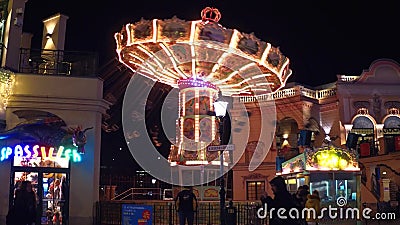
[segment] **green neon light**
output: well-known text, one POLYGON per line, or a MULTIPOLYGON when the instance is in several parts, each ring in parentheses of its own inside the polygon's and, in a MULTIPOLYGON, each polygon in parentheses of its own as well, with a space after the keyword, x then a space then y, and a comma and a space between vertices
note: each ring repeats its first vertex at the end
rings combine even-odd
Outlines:
POLYGON ((0 153, 0 161, 4 161, 10 158, 15 157, 19 157, 32 158, 39 157, 40 153, 43 160, 50 160, 54 161, 60 158, 65 158, 68 160, 72 160, 72 162, 81 162, 82 158, 77 149, 75 148, 66 148, 63 146, 59 146, 57 150, 53 147, 48 147, 37 145, 32 146, 28 145, 17 145, 13 147, 6 146, 1 148, 0 153))

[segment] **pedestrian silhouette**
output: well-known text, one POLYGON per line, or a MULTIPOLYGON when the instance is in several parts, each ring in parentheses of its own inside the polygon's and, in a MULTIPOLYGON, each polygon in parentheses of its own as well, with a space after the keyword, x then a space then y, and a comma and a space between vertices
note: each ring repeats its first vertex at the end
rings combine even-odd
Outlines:
POLYGON ((175 199, 175 205, 178 212, 179 218, 179 224, 181 225, 185 225, 186 221, 188 225, 193 225, 194 219, 194 214, 197 210, 197 199, 194 193, 193 192, 193 188, 191 187, 185 187, 184 189, 179 192, 175 199))
POLYGON ((288 213, 291 209, 296 208, 296 204, 294 199, 292 195, 287 191, 286 184, 284 178, 280 176, 277 176, 270 181, 271 188, 274 195, 274 199, 266 193, 261 197, 261 201, 264 207, 265 203, 267 206, 267 210, 274 208, 269 218, 269 225, 298 225, 299 223, 298 219, 294 219, 289 216, 288 213), (282 217, 281 214, 278 217, 277 211, 282 208, 286 210, 282 217), (285 220, 283 216, 286 216, 285 220))

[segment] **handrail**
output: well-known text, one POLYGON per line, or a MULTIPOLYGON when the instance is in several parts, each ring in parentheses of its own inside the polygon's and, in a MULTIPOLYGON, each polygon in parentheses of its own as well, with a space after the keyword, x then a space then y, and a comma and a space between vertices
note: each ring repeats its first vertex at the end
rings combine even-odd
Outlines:
POLYGON ((336 88, 328 88, 330 89, 325 89, 319 90, 318 89, 316 98, 318 99, 322 99, 334 96, 336 95, 336 88))
POLYGON ((150 191, 151 193, 151 195, 160 195, 161 197, 161 188, 130 188, 125 191, 117 195, 110 199, 113 200, 123 200, 129 197, 132 197, 137 194, 139 195, 148 194, 150 191), (148 190, 148 192, 134 192, 138 190, 148 190), (154 193, 152 192, 155 191, 154 193), (122 196, 124 197, 121 197, 122 196))
POLYGON ((388 168, 390 171, 391 169, 391 173, 392 171, 395 175, 400 176, 400 172, 399 172, 395 170, 391 167, 385 164, 377 164, 378 167, 382 166, 388 168))
POLYGON ((119 197, 125 194, 130 191, 132 191, 130 190, 134 188, 131 188, 123 192, 118 195, 117 195, 110 199, 113 200, 114 200, 119 197))

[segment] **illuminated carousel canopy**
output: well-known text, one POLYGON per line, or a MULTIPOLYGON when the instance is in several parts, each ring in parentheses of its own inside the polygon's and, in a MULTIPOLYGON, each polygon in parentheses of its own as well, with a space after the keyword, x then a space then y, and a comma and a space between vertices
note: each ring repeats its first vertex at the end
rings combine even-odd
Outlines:
POLYGON ((226 29, 218 23, 221 15, 217 9, 206 7, 201 14, 203 19, 195 21, 187 21, 176 18, 164 19, 142 20, 132 24, 125 25, 121 31, 115 35, 119 60, 134 71, 153 80, 167 84, 177 89, 180 81, 195 77, 217 86, 223 95, 249 94, 256 95, 274 92, 284 86, 286 81, 291 74, 289 67, 289 59, 282 54, 279 49, 274 47, 269 43, 260 40, 252 34, 242 33, 234 29, 226 29))

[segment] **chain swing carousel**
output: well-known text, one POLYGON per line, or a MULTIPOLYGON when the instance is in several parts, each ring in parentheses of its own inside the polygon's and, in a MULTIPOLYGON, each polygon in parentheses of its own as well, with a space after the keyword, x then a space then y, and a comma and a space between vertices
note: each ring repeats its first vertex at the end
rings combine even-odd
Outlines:
MULTIPOLYGON (((176 18, 166 19, 141 20, 135 23, 125 25, 121 31, 115 35, 119 60, 137 74, 171 86, 179 90, 179 116, 176 122, 176 144, 172 145, 168 160, 172 167, 189 168, 214 165, 218 171, 220 164, 218 157, 223 151, 210 152, 206 148, 211 145, 220 145, 218 118, 209 114, 214 110, 213 104, 217 99, 220 92, 224 96, 237 96, 244 95, 257 96, 272 93, 283 87, 291 72, 289 68, 289 59, 282 54, 279 49, 266 42, 260 40, 252 34, 241 33, 237 30, 224 28, 218 22, 221 17, 220 13, 216 8, 207 7, 201 11, 201 20, 187 21, 176 18)), ((189 179, 188 184, 204 184, 203 180, 199 182, 189 179)), ((229 157, 224 157, 224 165, 226 166, 229 157)), ((182 177, 180 173, 180 180, 185 181, 182 177)))

